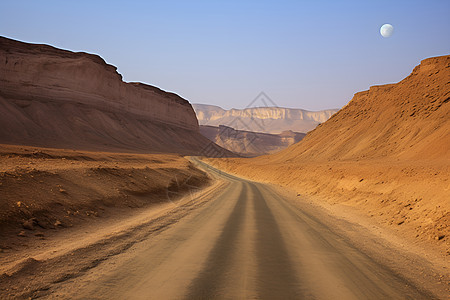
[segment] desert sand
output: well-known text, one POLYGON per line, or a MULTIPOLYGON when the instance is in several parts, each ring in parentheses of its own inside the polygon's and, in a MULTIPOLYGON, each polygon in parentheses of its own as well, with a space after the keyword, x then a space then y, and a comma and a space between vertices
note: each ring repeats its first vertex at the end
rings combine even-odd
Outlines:
POLYGON ((193 167, 191 163, 179 155, 169 154, 129 154, 106 152, 85 152, 69 150, 0 145, 0 232, 2 236, 0 247, 4 253, 26 246, 29 240, 32 244, 36 239, 43 238, 55 231, 108 217, 118 209, 141 208, 157 203, 176 201, 185 191, 208 184, 209 180, 206 174, 193 167))
POLYGON ((364 226, 332 215, 303 196, 300 203, 296 195, 271 185, 253 182, 227 174, 192 158, 192 163, 206 172, 215 180, 212 185, 189 197, 184 197, 170 206, 162 205, 107 220, 61 231, 59 236, 50 236, 45 241, 9 255, 16 260, 2 265, 0 293, 11 298, 33 298, 52 299, 56 298, 95 299, 125 298, 140 299, 216 299, 220 298, 259 299, 301 299, 305 298, 324 299, 372 299, 401 298, 424 299, 444 298, 448 293, 448 278, 442 277, 448 265, 445 261, 420 257, 386 239, 382 229, 371 226, 370 230, 364 226))

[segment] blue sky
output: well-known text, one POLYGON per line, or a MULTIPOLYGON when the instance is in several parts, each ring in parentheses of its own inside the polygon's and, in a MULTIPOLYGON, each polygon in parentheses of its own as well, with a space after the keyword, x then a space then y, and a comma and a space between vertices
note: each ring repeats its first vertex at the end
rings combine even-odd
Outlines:
POLYGON ((12 0, 0 2, 0 35, 23 41, 49 44, 66 49, 100 54, 108 63, 115 65, 126 81, 140 81, 177 93, 191 102, 219 105, 225 108, 244 108, 263 90, 279 106, 316 110, 341 107, 351 100, 353 94, 374 85, 397 82, 406 77, 423 58, 450 54, 450 0, 413 1, 213 1, 69 1, 53 0, 30 1, 12 0), (378 30, 385 23, 391 23, 395 29, 393 37, 383 39, 378 30))

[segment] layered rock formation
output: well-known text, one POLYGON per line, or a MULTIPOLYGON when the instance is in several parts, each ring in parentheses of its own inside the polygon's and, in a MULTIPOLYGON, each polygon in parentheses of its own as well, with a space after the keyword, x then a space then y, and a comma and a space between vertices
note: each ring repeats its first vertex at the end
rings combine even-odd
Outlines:
POLYGON ((249 157, 274 153, 286 148, 291 145, 300 141, 306 134, 289 131, 285 131, 280 134, 274 134, 262 133, 240 130, 236 130, 230 127, 221 125, 217 127, 215 126, 200 125, 200 132, 210 140, 214 142, 218 145, 239 155, 249 157))
POLYGON ((125 83, 115 67, 106 63, 100 56, 84 53, 76 53, 48 46, 24 43, 0 37, 0 143, 22 144, 51 147, 66 147, 91 150, 113 150, 128 149, 134 151, 163 152, 174 152, 186 154, 200 154, 203 148, 213 149, 222 151, 198 133, 198 123, 194 112, 189 102, 176 95, 142 83, 125 83))
POLYGON ((300 109, 296 109, 275 107, 257 107, 253 108, 225 110, 217 106, 200 104, 193 104, 200 125, 218 126, 223 125, 231 127, 238 130, 278 134, 284 131, 293 130, 291 131, 306 133, 313 129, 319 124, 324 122, 329 119, 332 115, 338 111, 337 109, 326 110, 314 112, 300 109))

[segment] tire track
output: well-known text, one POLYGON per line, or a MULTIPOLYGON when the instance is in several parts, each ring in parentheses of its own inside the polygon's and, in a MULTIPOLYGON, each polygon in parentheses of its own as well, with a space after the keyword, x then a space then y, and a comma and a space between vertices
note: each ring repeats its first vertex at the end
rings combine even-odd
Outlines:
POLYGON ((243 188, 231 213, 224 227, 222 232, 210 253, 207 260, 206 266, 192 283, 190 287, 186 299, 213 299, 217 298, 221 295, 221 291, 226 278, 233 275, 230 268, 233 262, 233 254, 237 251, 237 247, 240 230, 245 220, 246 210, 248 198, 247 191, 247 184, 244 184, 243 188))
POLYGON ((430 293, 421 290, 417 288, 410 282, 402 276, 379 262, 374 261, 371 257, 354 247, 348 240, 344 241, 343 238, 334 232, 317 218, 305 212, 296 209, 288 203, 282 197, 266 186, 262 186, 262 192, 276 201, 279 210, 286 214, 286 219, 293 218, 293 222, 297 223, 297 228, 301 228, 313 238, 314 243, 317 248, 329 252, 329 258, 333 257, 328 266, 329 270, 339 270, 337 274, 344 284, 349 286, 355 298, 359 299, 363 298, 370 299, 432 299, 433 297, 430 293))
POLYGON ((251 188, 254 194, 253 202, 254 206, 257 231, 256 242, 256 249, 258 265, 258 275, 257 284, 259 299, 305 299, 305 294, 301 288, 301 283, 297 277, 294 269, 277 223, 270 209, 267 205, 266 200, 258 188, 255 184, 251 184, 251 188))

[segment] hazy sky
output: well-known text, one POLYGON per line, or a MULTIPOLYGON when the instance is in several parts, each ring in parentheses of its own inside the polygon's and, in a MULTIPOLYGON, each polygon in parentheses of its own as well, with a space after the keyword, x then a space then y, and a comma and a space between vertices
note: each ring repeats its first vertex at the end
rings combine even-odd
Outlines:
POLYGON ((355 92, 368 89, 372 85, 397 82, 406 77, 423 58, 450 54, 450 0, 408 1, 224 1, 121 1, 1 0, 0 5, 0 35, 29 42, 50 44, 65 49, 99 54, 109 63, 117 66, 125 81, 141 81, 177 93, 193 103, 215 104, 227 108, 244 108, 263 90, 279 106, 316 110, 341 107, 350 101, 355 92), (395 29, 392 37, 383 39, 378 30, 385 23, 391 23, 395 29))

